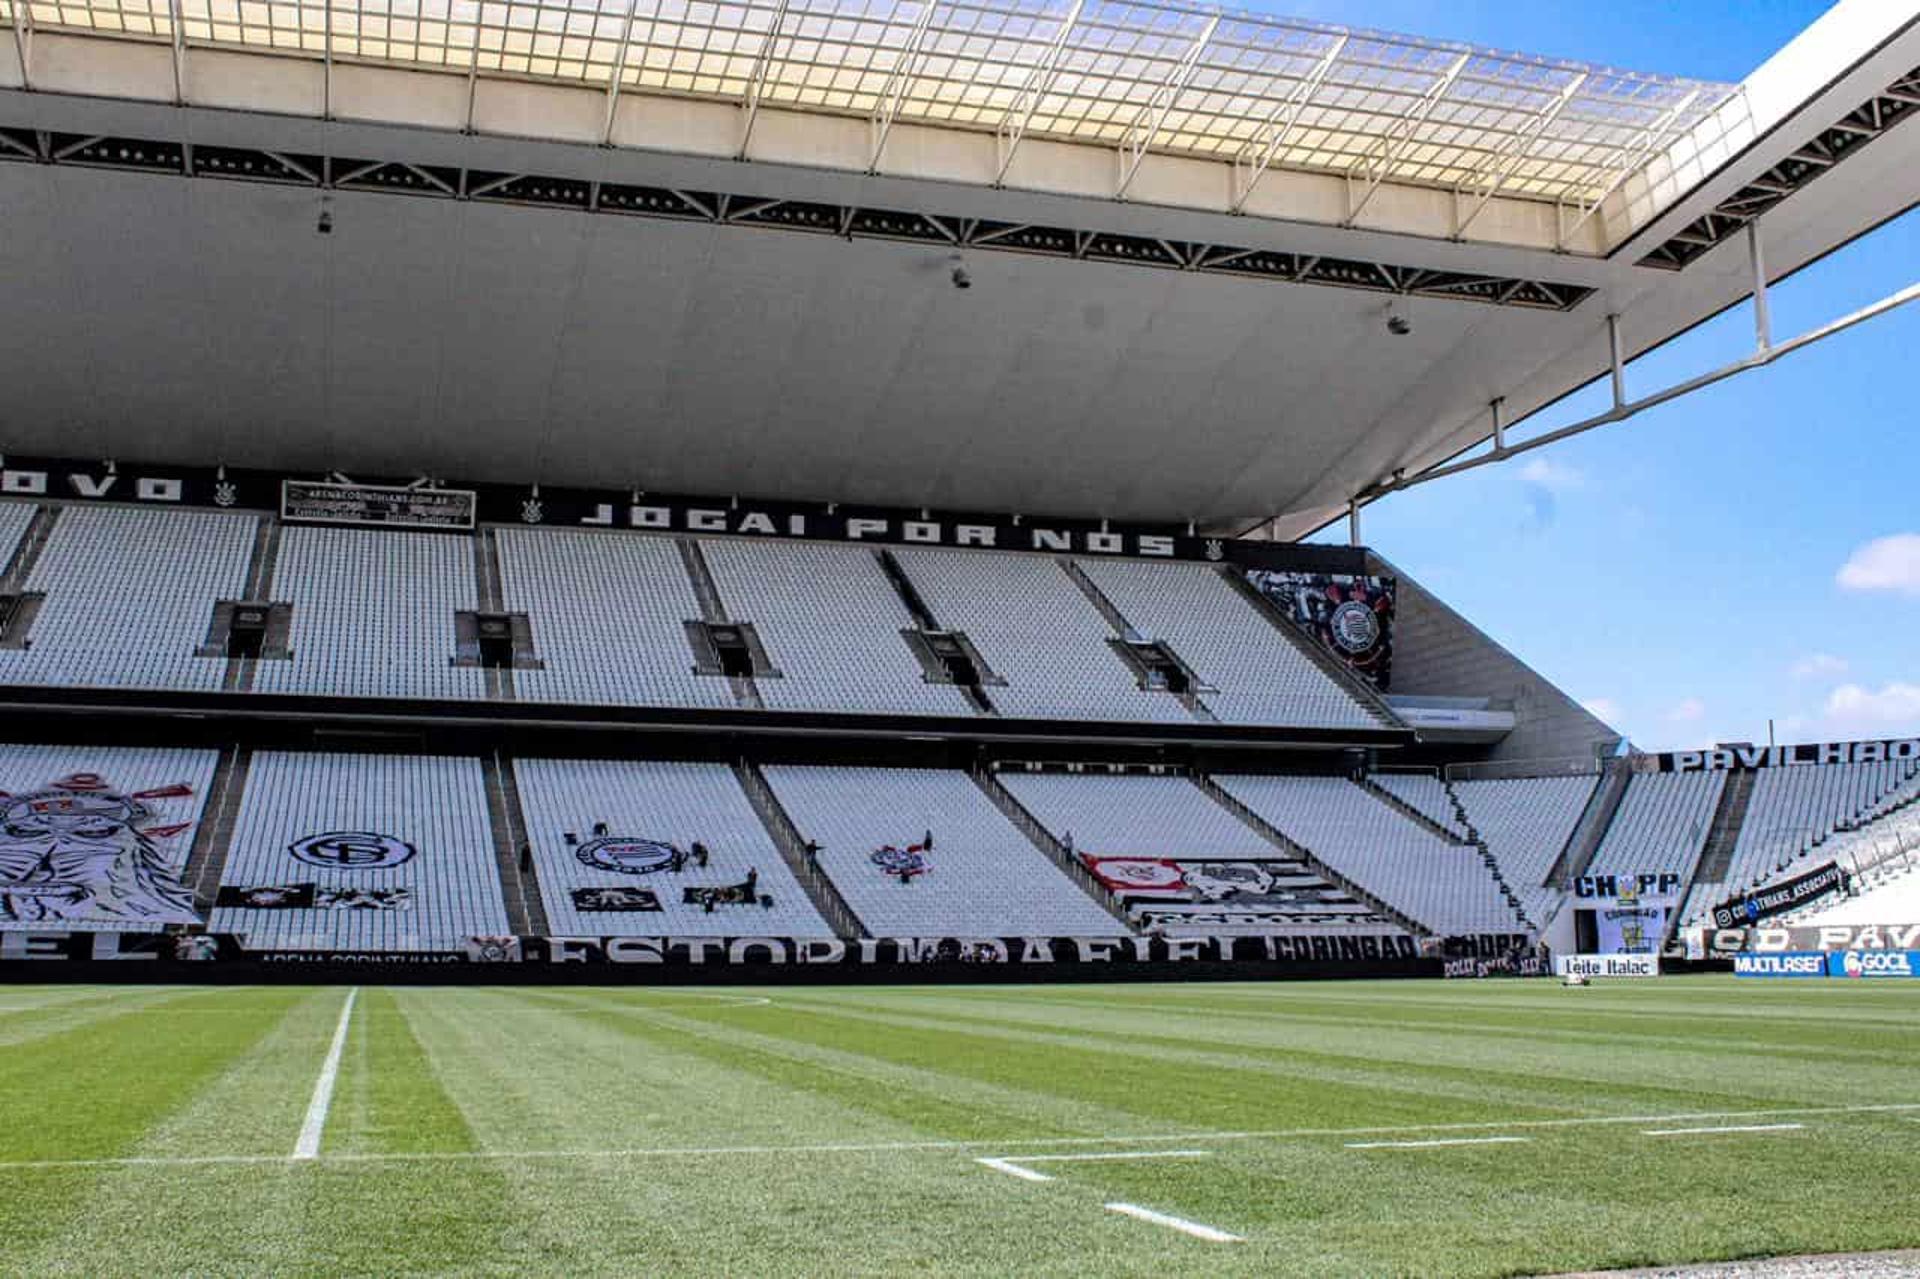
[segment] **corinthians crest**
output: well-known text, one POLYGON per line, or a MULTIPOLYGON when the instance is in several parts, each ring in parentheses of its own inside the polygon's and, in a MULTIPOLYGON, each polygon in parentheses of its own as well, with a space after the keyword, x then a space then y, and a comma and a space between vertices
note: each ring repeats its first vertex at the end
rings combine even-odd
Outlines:
POLYGON ((102 923, 120 926, 200 922, 168 846, 190 828, 192 823, 160 824, 152 800, 190 797, 192 788, 181 784, 128 793, 116 790, 99 774, 78 772, 57 779, 42 789, 19 795, 0 793, 0 928, 17 923, 102 923))

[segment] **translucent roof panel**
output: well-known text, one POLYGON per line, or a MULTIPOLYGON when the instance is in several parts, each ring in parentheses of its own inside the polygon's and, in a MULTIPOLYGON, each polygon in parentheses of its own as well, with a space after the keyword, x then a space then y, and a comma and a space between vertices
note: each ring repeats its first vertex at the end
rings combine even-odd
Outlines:
POLYGON ((668 93, 1058 139, 1273 167, 1337 173, 1372 184, 1388 180, 1591 206, 1735 91, 1731 86, 1632 73, 1417 38, 1147 0, 667 0, 7 0, 0 15, 43 30, 76 30, 172 41, 177 20, 184 43, 393 64, 600 86, 619 78, 624 91, 668 93))

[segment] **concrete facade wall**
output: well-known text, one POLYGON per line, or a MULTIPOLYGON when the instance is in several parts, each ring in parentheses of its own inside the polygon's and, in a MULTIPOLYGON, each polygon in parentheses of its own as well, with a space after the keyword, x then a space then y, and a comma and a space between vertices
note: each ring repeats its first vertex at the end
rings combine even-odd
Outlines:
POLYGON ((1487 754, 1489 760, 1512 761, 1592 755, 1598 743, 1610 751, 1620 735, 1399 569, 1376 555, 1370 555, 1373 571, 1398 578, 1392 689, 1394 694, 1489 697, 1515 713, 1516 728, 1487 754))

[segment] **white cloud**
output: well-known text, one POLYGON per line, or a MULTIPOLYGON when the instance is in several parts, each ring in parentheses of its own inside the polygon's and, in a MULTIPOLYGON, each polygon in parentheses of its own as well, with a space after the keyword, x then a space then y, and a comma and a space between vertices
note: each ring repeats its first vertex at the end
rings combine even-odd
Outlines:
POLYGON ((1699 721, 1705 716, 1706 706, 1699 698, 1690 697, 1682 700, 1667 712, 1666 719, 1673 723, 1694 723, 1699 721))
POLYGON ((1835 577, 1840 586, 1849 590, 1870 591, 1878 590, 1920 596, 1920 533, 1900 533, 1872 540, 1856 548, 1835 577))
POLYGON ((1554 491, 1561 492, 1580 487, 1585 479, 1583 472, 1573 467, 1553 461, 1543 456, 1536 456, 1520 467, 1519 476, 1524 481, 1554 491))
POLYGON ((1850 664, 1844 659, 1827 653, 1813 653, 1805 656, 1794 663, 1790 669, 1792 676, 1797 679, 1837 678, 1846 674, 1850 664))
POLYGON ((1920 735, 1920 684, 1888 682, 1876 691, 1850 682, 1831 691, 1820 722, 1823 740, 1842 740, 1855 737, 1901 737, 1911 734, 1920 735))
POLYGON ((1582 707, 1591 714, 1609 725, 1617 728, 1624 712, 1619 703, 1610 698, 1600 697, 1581 702, 1582 707))

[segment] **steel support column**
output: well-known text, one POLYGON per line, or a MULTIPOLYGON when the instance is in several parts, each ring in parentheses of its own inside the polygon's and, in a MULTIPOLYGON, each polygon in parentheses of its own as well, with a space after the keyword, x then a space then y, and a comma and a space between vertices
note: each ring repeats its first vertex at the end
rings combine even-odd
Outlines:
POLYGON ((1084 0, 1074 0, 1040 60, 1034 67, 996 132, 1001 150, 993 186, 1002 186, 1017 149, 1026 132, 1039 103, 1051 88, 1070 34, 1079 20, 1084 0))
POLYGON ((766 78, 775 62, 773 51, 781 35, 788 9, 788 0, 780 0, 767 34, 752 68, 742 103, 745 112, 740 139, 733 158, 740 160, 746 160, 751 137, 764 91, 766 78))
POLYGON ((1120 153, 1121 171, 1113 198, 1122 200, 1160 129, 1194 74, 1199 59, 1221 20, 1217 12, 1208 21, 1198 37, 1169 72, 1167 77, 1135 118, 1129 130, 1127 144, 1120 153), (1139 128, 1143 119, 1148 121, 1145 130, 1139 128), (1137 130, 1139 134, 1137 142, 1133 139, 1137 130))
MULTIPOLYGON (((1228 211, 1237 214, 1242 212, 1247 200, 1275 157, 1290 138, 1304 107, 1323 83, 1351 38, 1343 33, 1336 39, 1306 76, 1302 78, 1262 124, 1262 130, 1268 131, 1266 141, 1258 146, 1259 157, 1249 163, 1249 170, 1244 179, 1236 182, 1238 189, 1228 211)), ((1250 139, 1235 160, 1235 173, 1238 180, 1240 165, 1255 148, 1259 134, 1250 139)))

